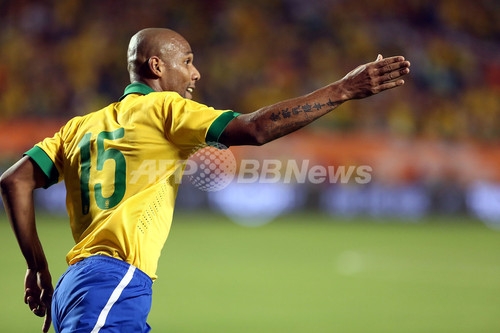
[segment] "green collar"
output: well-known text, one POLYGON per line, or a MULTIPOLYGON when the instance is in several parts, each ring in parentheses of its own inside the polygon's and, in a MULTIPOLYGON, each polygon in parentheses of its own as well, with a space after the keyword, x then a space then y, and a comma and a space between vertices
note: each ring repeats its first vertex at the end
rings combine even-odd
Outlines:
POLYGON ((120 101, 124 99, 128 94, 136 93, 146 95, 152 92, 155 92, 152 88, 142 83, 137 82, 131 84, 126 87, 123 96, 118 100, 120 101))

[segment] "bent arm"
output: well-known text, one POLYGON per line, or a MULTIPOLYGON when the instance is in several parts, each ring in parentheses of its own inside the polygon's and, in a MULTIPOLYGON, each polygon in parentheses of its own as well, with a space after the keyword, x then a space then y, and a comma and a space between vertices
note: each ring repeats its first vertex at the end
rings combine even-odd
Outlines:
POLYGON ((34 269, 45 268, 47 264, 36 230, 33 197, 33 190, 45 185, 45 176, 29 157, 25 156, 19 161, 4 173, 0 179, 0 184, 2 197, 6 211, 24 257, 25 257, 28 268, 34 269))
POLYGON ((240 115, 229 123, 218 141, 225 145, 261 145, 286 135, 303 127, 331 111, 348 100, 364 98, 395 87, 403 85, 404 81, 400 77, 409 73, 410 63, 402 57, 398 56, 384 59, 379 55, 376 61, 359 66, 340 80, 317 90, 309 94, 267 106, 252 113, 240 115))
POLYGON ((28 267, 25 279, 25 289, 24 300, 35 315, 45 318, 42 330, 47 333, 51 323, 50 309, 53 289, 51 278, 46 258, 36 230, 33 194, 33 190, 46 185, 46 178, 43 172, 29 157, 25 156, 1 176, 0 181, 1 194, 8 217, 28 267))

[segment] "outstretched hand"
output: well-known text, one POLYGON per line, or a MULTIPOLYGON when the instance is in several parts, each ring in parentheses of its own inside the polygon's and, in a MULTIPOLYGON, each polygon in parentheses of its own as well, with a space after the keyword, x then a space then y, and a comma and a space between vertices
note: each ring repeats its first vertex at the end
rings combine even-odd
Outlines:
POLYGON ((409 73, 410 62, 405 60, 403 56, 395 56, 384 59, 380 53, 375 61, 359 66, 355 69, 347 74, 341 81, 343 90, 342 95, 344 100, 364 98, 378 93, 382 91, 403 85, 405 82, 401 77, 409 73))
POLYGON ((44 323, 42 329, 43 332, 48 332, 51 324, 51 305, 53 289, 50 272, 46 269, 42 270, 27 269, 25 280, 25 289, 24 300, 34 314, 40 317, 45 317, 44 323))

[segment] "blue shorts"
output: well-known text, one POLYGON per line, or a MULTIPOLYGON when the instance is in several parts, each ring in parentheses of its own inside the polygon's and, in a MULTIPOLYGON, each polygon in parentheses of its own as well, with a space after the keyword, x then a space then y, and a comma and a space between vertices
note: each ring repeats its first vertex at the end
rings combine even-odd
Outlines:
POLYGON ((152 281, 150 277, 135 267, 121 260, 101 255, 95 255, 69 266, 58 282, 53 295, 52 306, 52 319, 54 328, 57 333, 79 333, 114 332, 118 333, 131 332, 149 332, 151 328, 146 321, 151 307, 152 295, 152 281))

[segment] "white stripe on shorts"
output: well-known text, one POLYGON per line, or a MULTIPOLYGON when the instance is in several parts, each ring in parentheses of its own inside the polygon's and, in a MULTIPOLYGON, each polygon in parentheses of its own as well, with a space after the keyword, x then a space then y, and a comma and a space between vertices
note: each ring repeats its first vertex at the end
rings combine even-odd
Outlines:
POLYGON ((129 284, 134 274, 136 267, 131 265, 123 278, 113 292, 104 308, 103 308, 93 329, 90 333, 98 333, 99 331, 104 325, 109 312, 116 301, 117 301, 125 287, 129 284))

